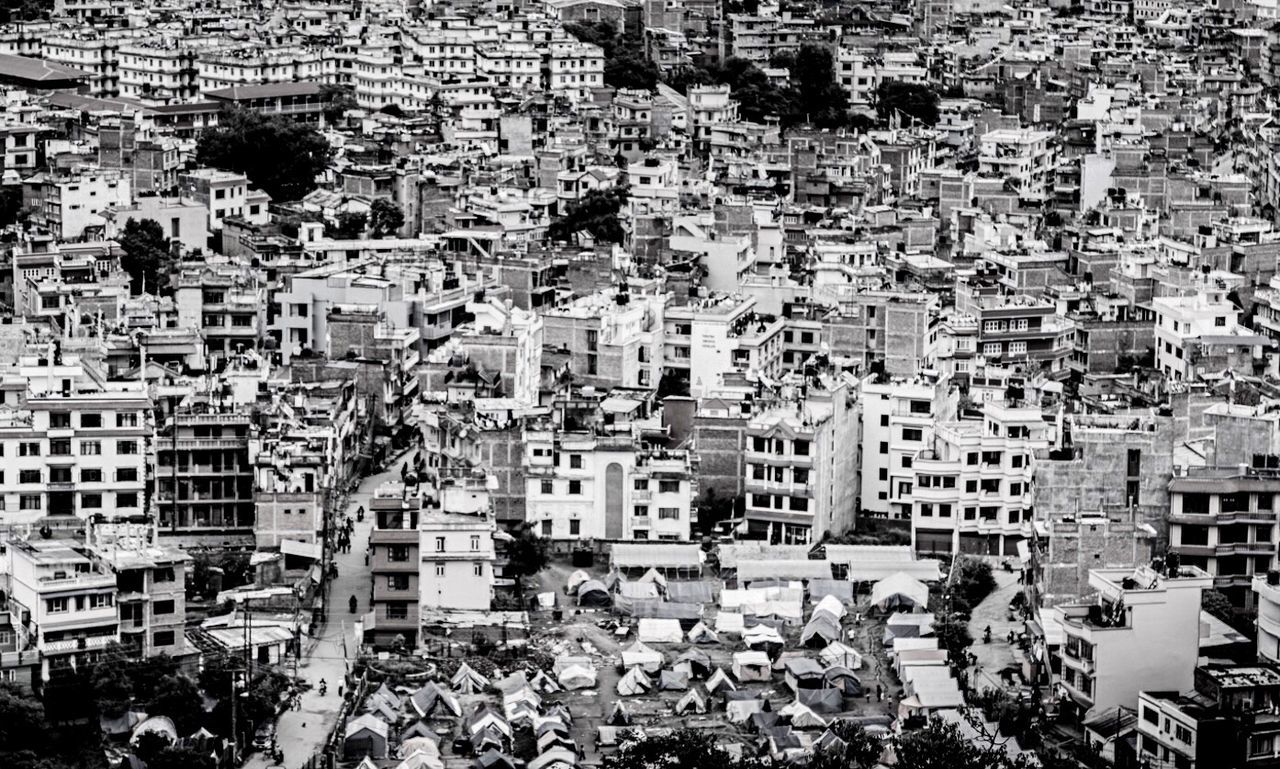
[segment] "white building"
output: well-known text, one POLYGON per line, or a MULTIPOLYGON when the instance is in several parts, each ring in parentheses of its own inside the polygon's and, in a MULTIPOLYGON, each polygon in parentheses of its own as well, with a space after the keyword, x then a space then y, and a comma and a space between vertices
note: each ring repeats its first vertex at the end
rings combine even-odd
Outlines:
POLYGON ((1064 630, 1058 686, 1083 711, 1135 706, 1142 690, 1184 691, 1192 688, 1199 651, 1201 592, 1212 587, 1212 578, 1199 568, 1182 566, 1177 577, 1165 576, 1146 566, 1133 569, 1097 569, 1089 572, 1089 587, 1098 593, 1094 603, 1054 607, 1054 617, 1064 630))
POLYGON ((757 299, 738 296, 719 296, 694 301, 687 305, 668 307, 664 318, 663 359, 664 373, 688 381, 691 396, 697 397, 723 386, 727 373, 738 372, 777 377, 783 373, 782 362, 786 321, 777 317, 756 315, 757 299))
POLYGON ((1257 651, 1259 660, 1280 665, 1280 574, 1272 571, 1264 575, 1258 575, 1253 578, 1252 587, 1255 597, 1257 612, 1257 651))
POLYGON ((1055 136, 1053 132, 1028 129, 999 129, 985 134, 980 138, 979 153, 979 174, 1009 180, 1015 183, 1022 197, 1032 199, 1041 198, 1049 193, 1055 170, 1055 154, 1050 142, 1055 136))
POLYGON ((439 508, 424 507, 419 517, 419 525, 421 564, 419 574, 419 597, 422 616, 432 610, 466 610, 489 611, 493 597, 496 525, 487 488, 473 484, 458 484, 447 481, 439 490, 439 508))
POLYGON ((1226 291, 1204 288, 1189 296, 1156 297, 1150 301, 1155 314, 1156 368, 1174 380, 1195 379, 1197 374, 1188 355, 1188 342, 1206 337, 1243 335, 1247 331, 1239 325, 1237 308, 1226 297, 1226 291))
POLYGON ((860 470, 860 510, 899 519, 911 519, 914 487, 916 477, 914 462, 919 453, 933 444, 935 426, 948 418, 945 403, 948 381, 923 377, 909 380, 863 381, 860 386, 860 400, 862 407, 862 446, 860 470))

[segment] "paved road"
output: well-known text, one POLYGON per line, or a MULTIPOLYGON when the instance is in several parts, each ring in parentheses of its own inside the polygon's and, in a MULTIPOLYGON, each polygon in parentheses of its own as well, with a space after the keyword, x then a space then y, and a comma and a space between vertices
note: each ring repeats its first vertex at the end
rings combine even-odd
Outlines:
POLYGON ((1001 688, 1003 684, 999 675, 1000 670, 1015 663, 1013 648, 1007 643, 1007 633, 1012 628, 1017 634, 1023 631, 1022 621, 1010 622, 1007 617, 1007 608, 1014 595, 1022 586, 1017 583, 1018 574, 1005 572, 997 565, 994 574, 998 587, 973 610, 969 627, 974 643, 970 650, 978 659, 978 669, 972 673, 973 688, 978 691, 988 688, 1001 688), (983 631, 989 625, 992 629, 992 640, 990 644, 983 643, 983 631))
MULTIPOLYGON (((284 754, 283 766, 289 769, 298 769, 317 751, 334 726, 341 706, 339 688, 356 650, 354 624, 368 608, 371 591, 371 572, 365 561, 365 551, 372 526, 372 516, 367 514, 364 521, 355 524, 351 553, 335 553, 338 575, 330 587, 330 607, 327 621, 320 629, 320 636, 305 642, 303 656, 299 663, 298 676, 313 687, 302 695, 300 709, 285 711, 277 725, 278 746, 284 754), (352 594, 358 598, 357 615, 350 614, 348 602, 352 594), (327 695, 321 697, 316 686, 322 678, 328 685, 327 695)), ((364 478, 348 499, 347 514, 354 520, 357 508, 363 505, 367 511, 374 490, 385 481, 399 478, 399 464, 395 463, 395 469, 364 478)), ((275 764, 264 753, 254 752, 245 761, 246 769, 264 769, 275 764)))

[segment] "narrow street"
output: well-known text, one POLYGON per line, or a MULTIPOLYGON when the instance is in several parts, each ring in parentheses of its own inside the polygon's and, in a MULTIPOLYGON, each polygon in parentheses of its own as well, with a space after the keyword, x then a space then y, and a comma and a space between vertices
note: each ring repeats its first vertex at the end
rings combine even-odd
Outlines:
MULTIPOLYGON (((365 521, 355 523, 351 552, 333 554, 339 575, 330 585, 328 618, 320 629, 320 636, 304 640, 304 651, 298 667, 299 678, 312 686, 302 695, 300 710, 286 710, 277 723, 277 745, 284 755, 283 767, 298 769, 317 751, 335 724, 342 702, 338 689, 358 647, 353 624, 368 610, 371 591, 371 569, 365 562, 365 554, 374 519, 368 512, 373 491, 384 482, 399 479, 399 464, 393 462, 390 470, 366 477, 349 496, 346 512, 354 521, 359 506, 366 507, 365 521), (350 614, 348 602, 353 595, 358 599, 357 614, 350 614), (321 679, 328 683, 327 695, 321 696, 317 688, 321 679)), ((262 769, 276 765, 266 753, 258 751, 247 755, 244 765, 250 769, 262 769)))
POLYGON ((1006 572, 998 567, 993 571, 997 586, 972 612, 969 629, 974 641, 971 651, 977 657, 978 665, 972 672, 972 684, 975 691, 1003 686, 999 672, 1006 667, 1015 664, 1014 648, 1006 641, 1009 630, 1019 633, 1023 630, 1022 621, 1009 621, 1007 607, 1013 597, 1022 587, 1017 580, 1017 573, 1006 572), (992 628, 992 638, 989 644, 983 642, 984 629, 988 626, 992 628))

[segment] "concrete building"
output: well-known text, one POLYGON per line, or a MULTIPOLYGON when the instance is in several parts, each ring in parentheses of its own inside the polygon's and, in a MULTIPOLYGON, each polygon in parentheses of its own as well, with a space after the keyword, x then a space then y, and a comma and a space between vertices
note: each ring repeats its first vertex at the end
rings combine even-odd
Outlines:
POLYGON ((1192 296, 1157 297, 1151 301, 1155 316, 1156 368, 1173 380, 1195 379, 1202 373, 1217 373, 1217 369, 1206 369, 1203 365, 1197 366, 1191 358, 1190 349, 1194 343, 1210 341, 1216 337, 1236 337, 1233 347, 1244 346, 1251 347, 1248 331, 1239 325, 1237 308, 1225 297, 1225 291, 1206 293, 1198 291, 1192 296))
POLYGON ((1085 512, 1076 517, 1063 517, 1036 524, 1036 530, 1043 543, 1041 548, 1029 547, 1028 591, 1034 598, 1033 603, 1045 610, 1062 604, 1080 602, 1090 591, 1088 583, 1089 572, 1094 569, 1129 569, 1148 563, 1155 554, 1156 532, 1150 525, 1135 521, 1131 511, 1125 510, 1106 514, 1085 512))
POLYGON ((1019 195, 1026 199, 1044 199, 1051 189, 1056 161, 1056 154, 1051 143, 1055 136, 1053 132, 1028 129, 999 129, 982 135, 979 142, 978 173, 1011 182, 1015 185, 1019 195))
POLYGON ((486 482, 483 477, 466 479, 457 476, 441 482, 437 490, 435 504, 423 510, 419 520, 421 567, 418 580, 421 612, 457 610, 489 611, 493 597, 495 553, 494 538, 496 527, 486 482))
POLYGON ((402 637, 408 649, 416 646, 420 627, 419 616, 420 533, 418 529, 421 504, 419 498, 407 496, 405 487, 398 483, 388 483, 377 489, 369 505, 369 514, 373 516, 374 524, 370 539, 373 592, 370 614, 365 623, 365 642, 382 647, 389 647, 402 637))
POLYGON ((916 479, 914 462, 920 451, 933 443, 935 425, 947 419, 946 393, 949 387, 947 380, 921 377, 908 380, 886 379, 880 382, 868 377, 859 386, 859 401, 861 408, 861 453, 858 479, 860 492, 859 509, 876 515, 905 520, 912 519, 913 498, 912 493, 916 479))
POLYGON ((162 536, 173 537, 177 543, 237 544, 248 545, 253 543, 255 505, 254 470, 249 452, 250 440, 255 430, 248 410, 193 400, 165 408, 165 419, 157 428, 154 444, 155 453, 156 503, 162 536))
POLYGON ((1277 496, 1280 492, 1280 475, 1265 469, 1234 466, 1180 468, 1169 483, 1169 548, 1180 555, 1182 563, 1202 568, 1214 578, 1214 587, 1229 597, 1237 608, 1252 609, 1254 575, 1263 574, 1276 567, 1277 496))
POLYGON ((1009 556, 1018 555, 1018 543, 1032 536, 1034 455, 1050 446, 1050 430, 1039 408, 1011 407, 988 402, 982 408, 982 419, 940 423, 934 427, 932 447, 921 450, 913 459, 912 520, 913 545, 918 552, 969 553, 1009 556))
POLYGON ((850 481, 857 473, 858 422, 851 385, 843 381, 829 382, 814 381, 807 386, 796 383, 783 385, 778 399, 761 404, 747 422, 744 486, 746 496, 745 517, 748 538, 761 538, 776 544, 815 544, 828 535, 851 530, 855 523, 855 487, 850 481))
POLYGON ((655 388, 662 375, 666 299, 660 296, 631 294, 615 290, 606 290, 576 300, 565 306, 547 311, 542 315, 543 345, 548 350, 562 350, 568 352, 570 369, 581 384, 599 387, 655 388))
POLYGON ((184 630, 186 618, 186 570, 190 557, 181 549, 160 544, 155 521, 148 516, 113 521, 96 517, 90 521, 87 530, 87 551, 116 577, 116 603, 119 609, 119 635, 121 644, 134 656, 147 657, 163 654, 180 659, 190 652, 184 630))
POLYGON ((1060 652, 1061 671, 1057 684, 1081 712, 1136 706, 1139 692, 1146 690, 1182 691, 1191 688, 1199 652, 1201 591, 1212 587, 1212 578, 1196 567, 1182 567, 1176 576, 1168 576, 1145 566, 1134 569, 1099 569, 1090 571, 1089 586, 1097 595, 1092 603, 1063 605, 1053 609, 1053 617, 1062 625, 1064 634, 1060 652), (1152 654, 1153 639, 1159 639, 1159 654, 1152 654))

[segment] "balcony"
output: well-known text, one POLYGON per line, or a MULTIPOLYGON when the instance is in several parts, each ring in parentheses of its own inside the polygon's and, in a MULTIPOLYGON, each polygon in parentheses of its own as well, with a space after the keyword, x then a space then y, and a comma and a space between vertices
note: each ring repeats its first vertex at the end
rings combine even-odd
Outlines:
POLYGON ((117 640, 114 636, 95 636, 82 639, 73 639, 43 643, 42 652, 46 655, 98 650, 105 648, 117 640))
POLYGON ((1274 523, 1277 519, 1276 511, 1258 510, 1256 511, 1243 511, 1221 512, 1216 514, 1200 513, 1181 513, 1169 515, 1169 522, 1174 523, 1196 525, 1223 525, 1237 523, 1257 523, 1261 524, 1274 523))
POLYGON ((1220 543, 1214 548, 1216 556, 1241 555, 1257 555, 1268 556, 1276 554, 1276 544, 1268 542, 1241 542, 1237 543, 1220 543))

